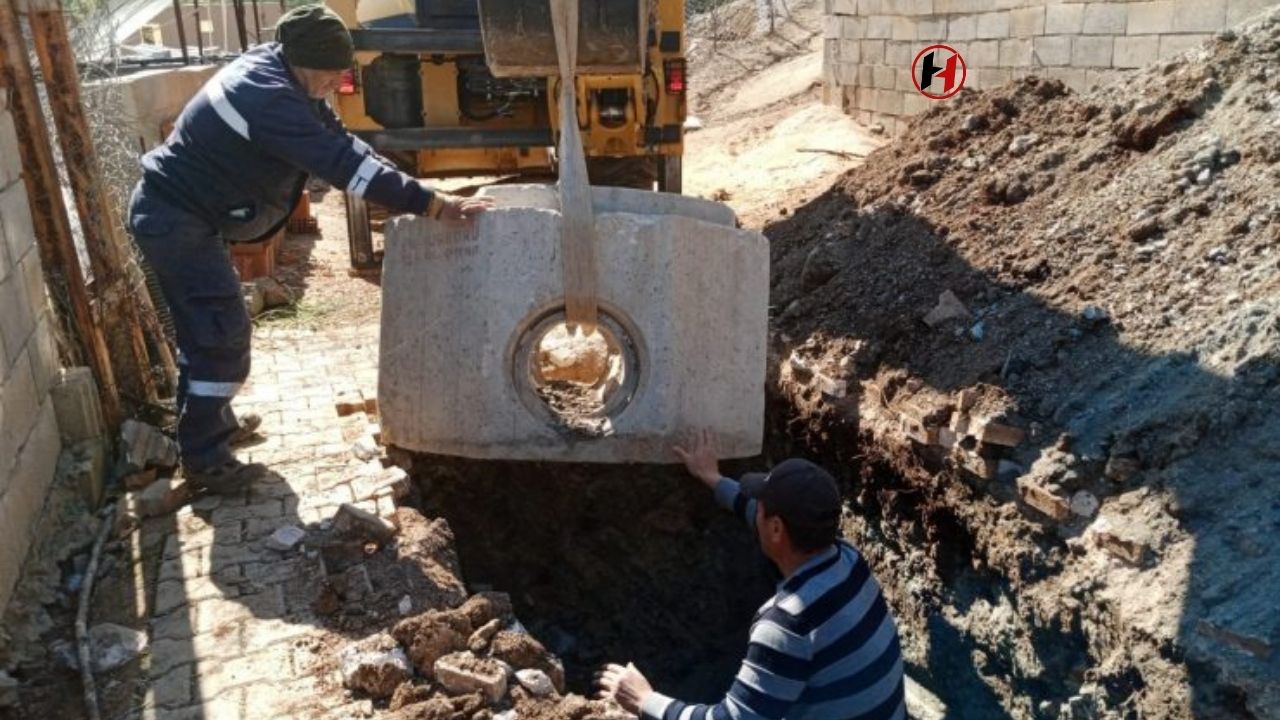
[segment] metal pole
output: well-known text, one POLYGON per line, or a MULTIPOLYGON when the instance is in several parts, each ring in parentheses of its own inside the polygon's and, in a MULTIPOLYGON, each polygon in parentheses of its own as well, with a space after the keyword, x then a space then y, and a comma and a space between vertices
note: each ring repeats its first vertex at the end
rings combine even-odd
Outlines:
POLYGON ((239 39, 242 52, 247 52, 249 48, 248 44, 244 13, 244 0, 232 0, 237 29, 239 39))
POLYGON ((173 0, 173 6, 174 16, 178 32, 182 56, 184 65, 188 65, 190 62, 186 38, 185 27, 183 20, 180 0, 173 0))
POLYGON ((198 56, 202 61, 204 56, 203 33, 200 9, 199 0, 193 0, 194 8, 194 15, 196 26, 196 39, 198 56))
POLYGON ((104 337, 92 311, 59 181, 48 132, 40 107, 39 98, 15 6, 12 0, 0 0, 0 82, 10 88, 10 106, 19 142, 25 184, 44 271, 54 287, 65 290, 70 303, 70 314, 89 364, 96 378, 105 422, 113 434, 122 418, 119 394, 104 337))
POLYGON ((260 45, 262 41, 261 36, 261 21, 258 0, 252 0, 256 43, 260 45))

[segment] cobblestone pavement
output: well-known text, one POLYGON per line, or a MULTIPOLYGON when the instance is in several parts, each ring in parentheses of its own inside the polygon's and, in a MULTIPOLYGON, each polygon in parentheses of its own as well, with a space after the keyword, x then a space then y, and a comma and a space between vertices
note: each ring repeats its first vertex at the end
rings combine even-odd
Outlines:
POLYGON ((161 553, 136 553, 135 557, 154 557, 158 566, 135 574, 140 596, 149 597, 151 648, 149 688, 140 706, 129 709, 124 717, 164 720, 270 720, 274 718, 351 718, 371 715, 369 702, 352 701, 334 679, 316 675, 314 650, 345 640, 319 628, 309 605, 313 594, 302 590, 320 572, 305 554, 276 552, 265 541, 280 526, 319 524, 332 517, 340 503, 351 502, 386 515, 393 509, 389 487, 380 484, 377 460, 362 464, 351 452, 352 438, 368 432, 364 414, 339 419, 333 401, 341 392, 360 391, 372 398, 376 384, 377 324, 316 330, 261 328, 255 338, 252 377, 234 404, 238 412, 256 411, 264 417, 265 438, 240 450, 242 460, 266 463, 274 473, 237 496, 203 498, 169 516, 147 520, 133 537, 136 544, 158 546, 161 553))

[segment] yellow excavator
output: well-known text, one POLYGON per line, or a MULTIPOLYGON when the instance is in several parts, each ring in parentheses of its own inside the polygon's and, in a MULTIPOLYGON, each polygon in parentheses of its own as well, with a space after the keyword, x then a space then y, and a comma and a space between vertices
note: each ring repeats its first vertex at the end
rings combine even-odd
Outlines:
MULTIPOLYGON (((556 173, 559 79, 554 33, 548 0, 327 0, 326 4, 346 21, 355 42, 356 62, 336 95, 336 112, 351 131, 406 171, 423 178, 471 176, 547 176, 556 173)), ((680 193, 687 79, 684 0, 579 0, 577 112, 591 182, 680 193)), ((358 270, 377 268, 382 260, 373 246, 369 211, 362 199, 345 196, 352 266, 358 270)))

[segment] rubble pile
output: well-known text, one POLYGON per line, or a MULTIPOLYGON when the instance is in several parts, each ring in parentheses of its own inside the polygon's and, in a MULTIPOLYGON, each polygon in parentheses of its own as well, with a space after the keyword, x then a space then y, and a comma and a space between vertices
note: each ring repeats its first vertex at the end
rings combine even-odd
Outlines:
POLYGON ((564 665, 517 621, 508 595, 487 590, 468 595, 462 582, 451 531, 444 520, 429 520, 413 509, 397 508, 393 523, 352 506, 343 506, 330 528, 307 540, 315 547, 325 580, 317 598, 316 610, 332 619, 345 613, 365 618, 366 622, 353 628, 369 634, 321 661, 336 662, 345 687, 359 697, 368 697, 398 720, 470 720, 532 716, 584 720, 618 717, 618 708, 566 694, 564 665), (380 611, 388 597, 403 592, 397 614, 410 616, 386 625, 395 615, 380 611), (352 551, 334 538, 344 537, 366 546, 352 551), (426 606, 414 615, 412 608, 426 606))
POLYGON ((918 117, 904 135, 804 207, 790 208, 765 230, 772 244, 774 447, 820 454, 851 475, 849 533, 871 559, 903 621, 908 658, 950 705, 1035 718, 1150 717, 1266 717, 1280 706, 1280 621, 1273 611, 1280 578, 1272 537, 1280 522, 1280 384, 1280 150, 1273 139, 1280 124, 1280 16, 1219 34, 1201 48, 1077 95, 1056 82, 1030 76, 991 92, 967 91, 918 117))

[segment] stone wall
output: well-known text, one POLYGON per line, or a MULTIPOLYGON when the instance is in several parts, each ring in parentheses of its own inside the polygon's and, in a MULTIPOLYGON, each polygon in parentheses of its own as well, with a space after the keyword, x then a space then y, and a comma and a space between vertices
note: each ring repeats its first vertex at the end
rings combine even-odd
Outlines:
POLYGON ((55 472, 62 444, 50 391, 59 370, 54 321, 47 294, 21 172, 17 140, 9 110, 9 89, 0 88, 0 609, 7 605, 55 472))
POLYGON ((933 101, 916 92, 909 69, 916 54, 931 43, 946 43, 961 53, 969 69, 966 87, 991 88, 1031 73, 1061 80, 1076 91, 1086 89, 1108 75, 1174 56, 1209 39, 1214 32, 1237 24, 1276 4, 1279 0, 1167 0, 1070 2, 1062 0, 826 0, 824 75, 828 103, 839 103, 864 124, 880 123, 893 133, 905 127, 904 117, 921 111, 933 101))

